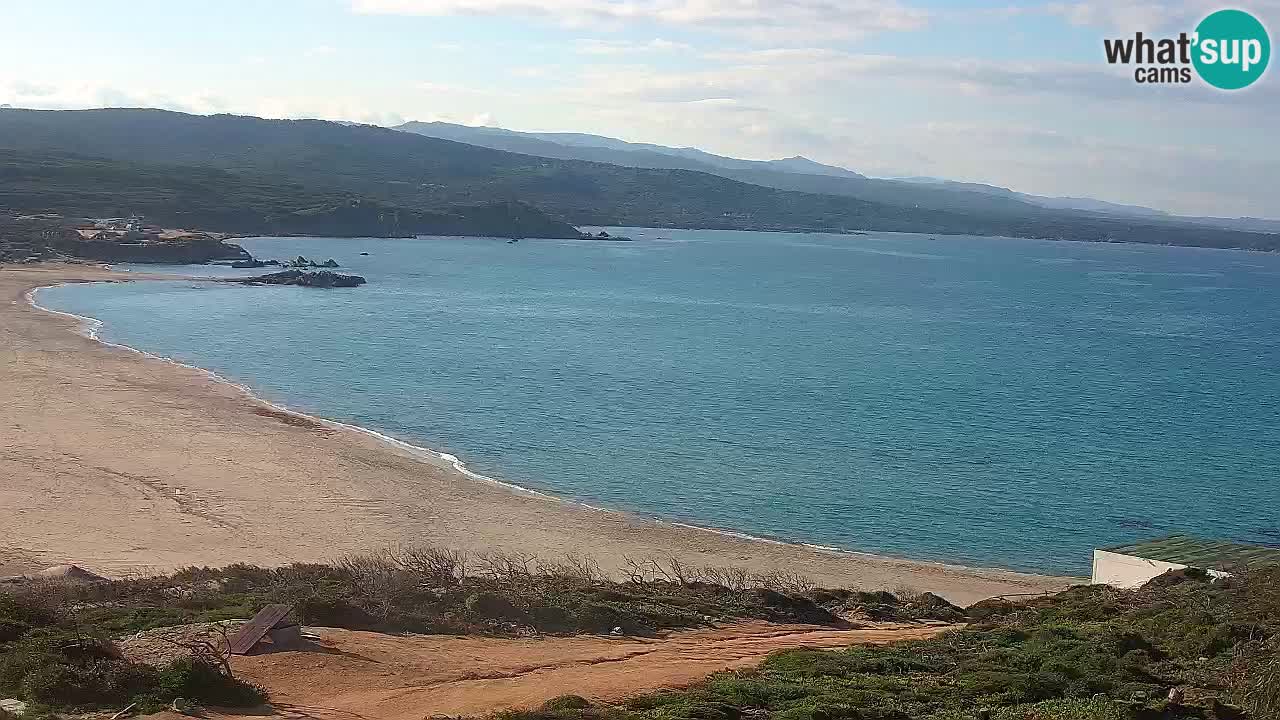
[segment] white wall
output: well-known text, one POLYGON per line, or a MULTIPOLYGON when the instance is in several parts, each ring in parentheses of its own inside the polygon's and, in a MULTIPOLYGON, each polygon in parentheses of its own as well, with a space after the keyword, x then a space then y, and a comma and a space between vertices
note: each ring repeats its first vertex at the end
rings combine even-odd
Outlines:
POLYGON ((1170 570, 1185 569, 1186 565, 1148 559, 1101 550, 1094 550, 1092 584, 1105 584, 1124 589, 1130 589, 1139 587, 1148 581, 1170 570))

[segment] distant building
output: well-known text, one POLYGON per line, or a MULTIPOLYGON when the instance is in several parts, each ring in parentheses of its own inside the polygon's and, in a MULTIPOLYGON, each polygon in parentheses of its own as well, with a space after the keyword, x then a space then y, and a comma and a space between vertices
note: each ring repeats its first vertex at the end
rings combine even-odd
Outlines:
POLYGON ((1181 534, 1139 543, 1095 550, 1091 583, 1111 585, 1120 588, 1135 588, 1168 571, 1190 568, 1201 569, 1216 577, 1229 576, 1232 572, 1263 567, 1280 566, 1280 549, 1218 541, 1203 540, 1181 534))

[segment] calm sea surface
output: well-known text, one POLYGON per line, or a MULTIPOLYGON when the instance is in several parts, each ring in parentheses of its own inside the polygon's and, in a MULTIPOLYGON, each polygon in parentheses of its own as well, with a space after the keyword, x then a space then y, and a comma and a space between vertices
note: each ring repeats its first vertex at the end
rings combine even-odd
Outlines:
POLYGON ((434 238, 412 240, 256 239, 243 243, 258 257, 332 257, 371 282, 362 289, 329 291, 174 282, 64 287, 41 292, 42 305, 103 320, 102 337, 213 370, 292 408, 363 426, 459 456, 472 470, 539 490, 650 516, 763 536, 917 558, 1045 571, 1087 573, 1092 547, 1174 532, 1276 544, 1280 535, 1280 256, 1196 249, 904 235, 849 236, 638 229, 632 243, 434 238))

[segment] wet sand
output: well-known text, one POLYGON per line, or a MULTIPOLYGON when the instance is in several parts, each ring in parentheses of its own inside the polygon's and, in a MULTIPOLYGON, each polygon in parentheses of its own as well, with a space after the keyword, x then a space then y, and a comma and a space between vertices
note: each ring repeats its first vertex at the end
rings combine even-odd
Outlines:
POLYGON ((31 288, 66 282, 136 279, 140 277, 81 264, 0 268, 0 575, 66 562, 111 576, 163 571, 187 565, 262 564, 331 560, 349 553, 407 544, 431 544, 463 550, 521 552, 551 559, 569 554, 592 555, 607 571, 623 567, 626 558, 679 558, 692 565, 733 565, 759 571, 787 571, 805 575, 826 586, 929 590, 962 604, 994 595, 1058 590, 1073 579, 960 567, 758 541, 658 523, 620 513, 595 510, 482 481, 367 434, 282 411, 205 372, 99 343, 80 334, 80 321, 31 307, 27 297, 31 288))

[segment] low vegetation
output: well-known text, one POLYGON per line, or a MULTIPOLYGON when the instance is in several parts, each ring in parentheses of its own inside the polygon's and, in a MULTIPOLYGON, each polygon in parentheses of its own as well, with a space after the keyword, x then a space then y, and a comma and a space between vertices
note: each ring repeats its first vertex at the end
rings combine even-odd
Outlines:
POLYGON ((924 594, 901 599, 890 594, 814 590, 800 578, 784 574, 758 575, 732 568, 690 568, 675 560, 633 562, 623 583, 607 579, 593 561, 573 556, 551 564, 529 556, 505 554, 473 555, 429 548, 403 549, 349 558, 331 565, 298 564, 272 569, 239 564, 220 569, 190 568, 165 576, 73 584, 37 582, 15 584, 0 594, 0 697, 17 697, 39 708, 79 710, 122 707, 155 708, 179 699, 204 704, 247 707, 265 701, 262 691, 235 678, 225 660, 225 639, 219 648, 191 648, 196 653, 154 668, 125 658, 111 639, 159 628, 248 618, 268 603, 289 603, 302 624, 376 631, 519 636, 540 633, 612 633, 648 636, 662 630, 743 618, 841 625, 846 617, 954 619, 961 611, 935 596, 924 594))
POLYGON ((0 697, 15 697, 28 703, 27 717, 37 717, 52 709, 78 711, 133 706, 140 710, 158 710, 178 700, 224 706, 243 707, 260 705, 266 698, 260 689, 234 678, 223 664, 202 656, 188 656, 157 668, 124 658, 102 628, 81 622, 75 613, 60 609, 33 595, 0 593, 0 697))
POLYGON ((903 600, 891 594, 812 589, 803 579, 785 574, 759 575, 732 568, 690 568, 676 560, 633 562, 623 583, 608 579, 592 560, 574 556, 551 563, 516 554, 468 554, 432 548, 411 548, 347 558, 335 564, 297 564, 271 569, 239 564, 218 569, 189 568, 168 576, 120 580, 93 584, 39 587, 45 601, 58 607, 75 607, 79 621, 116 635, 169 626, 245 618, 269 603, 289 603, 302 624, 394 632, 510 635, 620 632, 629 635, 651 635, 659 631, 740 618, 839 625, 844 617, 956 620, 961 611, 935 596, 923 593, 903 600))
POLYGON ((0 595, 0 696, 18 697, 43 708, 155 707, 179 699, 216 705, 251 705, 263 701, 261 691, 232 678, 229 666, 198 654, 157 668, 132 663, 117 652, 110 639, 154 628, 248 617, 267 603, 289 602, 303 624, 371 630, 458 634, 613 633, 639 635, 739 618, 842 625, 861 620, 943 620, 968 624, 930 640, 829 651, 798 649, 776 653, 757 669, 717 674, 693 688, 636 697, 617 706, 600 706, 574 695, 557 698, 537 709, 505 713, 496 720, 914 720, 1040 720, 1180 718, 1280 719, 1280 569, 1216 581, 1191 571, 1163 576, 1137 592, 1088 585, 1024 602, 989 600, 961 610, 930 594, 820 590, 789 574, 757 575, 732 568, 690 568, 675 560, 631 562, 623 581, 606 579, 593 562, 578 557, 550 563, 519 555, 472 555, 428 548, 403 549, 356 557, 330 565, 299 564, 273 569, 239 565, 219 569, 189 568, 169 576, 72 585, 26 584, 0 595))
POLYGON ((969 608, 970 626, 929 640, 885 646, 860 646, 841 651, 793 650, 775 654, 756 670, 718 674, 690 690, 637 697, 618 707, 595 707, 562 697, 537 710, 505 713, 500 720, 733 720, 756 717, 784 720, 957 720, 979 718, 994 720, 1069 720, 1171 718, 1280 718, 1280 569, 1269 573, 1216 582, 1195 573, 1170 574, 1137 591, 1121 591, 1102 586, 1083 586, 1024 605, 992 600, 969 608))

